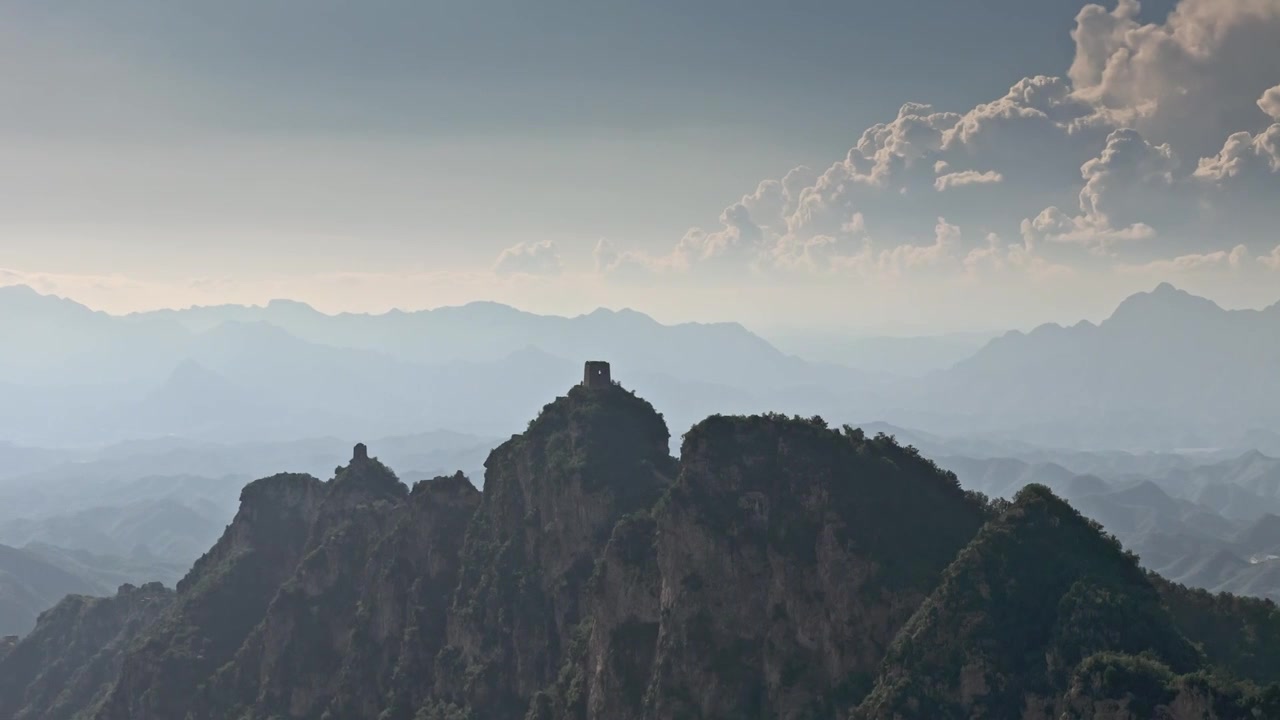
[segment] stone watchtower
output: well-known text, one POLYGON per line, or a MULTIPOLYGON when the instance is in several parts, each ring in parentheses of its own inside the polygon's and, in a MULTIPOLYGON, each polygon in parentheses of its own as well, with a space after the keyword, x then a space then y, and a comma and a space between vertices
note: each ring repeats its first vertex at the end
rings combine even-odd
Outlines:
POLYGON ((608 362, 600 361, 586 361, 584 369, 584 373, 583 386, 590 389, 607 388, 612 386, 610 370, 610 366, 608 362))

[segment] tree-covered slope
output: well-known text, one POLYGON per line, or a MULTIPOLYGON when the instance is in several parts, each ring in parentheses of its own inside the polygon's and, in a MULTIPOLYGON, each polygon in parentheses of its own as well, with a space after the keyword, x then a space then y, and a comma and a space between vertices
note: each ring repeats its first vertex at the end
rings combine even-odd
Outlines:
MULTIPOLYGON (((1229 711, 1204 717, 1249 717, 1259 700, 1250 687, 1200 674, 1214 667, 1203 651, 1187 638, 1180 625, 1201 621, 1193 608, 1176 617, 1133 555, 1044 487, 1032 485, 1020 492, 1011 506, 985 527, 947 570, 940 585, 901 632, 889 652, 874 689, 854 717, 871 719, 910 718, 966 719, 970 718, 1201 717, 1187 708, 1209 698, 1229 711)), ((1274 679, 1280 668, 1273 666, 1267 674, 1274 679)))

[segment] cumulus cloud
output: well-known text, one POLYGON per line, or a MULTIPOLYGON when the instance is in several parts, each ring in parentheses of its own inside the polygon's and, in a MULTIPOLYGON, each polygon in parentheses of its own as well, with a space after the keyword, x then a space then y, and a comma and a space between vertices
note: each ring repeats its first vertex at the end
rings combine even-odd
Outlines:
POLYGON ((1142 24, 1137 17, 1141 5, 1135 0, 1120 0, 1112 11, 1093 3, 1082 8, 1073 34, 1077 52, 1068 73, 1075 97, 1097 106, 1097 115, 1113 124, 1132 126, 1158 142, 1170 142, 1192 156, 1202 156, 1217 148, 1226 134, 1254 126, 1258 118, 1257 98, 1280 77, 1280 4, 1272 0, 1182 0, 1162 23, 1142 24))
POLYGON ((1084 127, 1083 121, 1093 115, 1094 109, 1092 105, 1073 96, 1070 86, 1064 78, 1039 75, 1026 78, 1014 84, 1004 96, 993 101, 979 104, 959 118, 957 123, 944 134, 944 146, 950 150, 961 147, 978 148, 990 151, 1007 144, 1010 134, 1025 133, 1028 128, 1038 132, 1037 139, 1043 139, 1049 135, 1074 132, 1084 127))
POLYGON ((1006 244, 997 233, 987 233, 985 245, 972 248, 964 257, 963 264, 966 274, 972 277, 991 272, 1014 272, 1040 279, 1071 276, 1074 272, 1069 266, 1051 261, 1038 253, 1034 238, 1024 237, 1022 242, 1006 244))
POLYGON ((821 262, 811 266, 844 273, 849 273, 867 278, 897 278, 909 273, 939 268, 955 262, 956 254, 962 243, 962 234, 959 227, 949 223, 942 217, 937 218, 931 244, 900 244, 878 249, 865 230, 861 216, 854 219, 861 237, 855 247, 841 247, 839 240, 825 236, 811 239, 806 250, 821 257, 821 262))
POLYGON ((1229 177, 1235 177, 1242 174, 1252 167, 1265 167, 1272 173, 1280 172, 1280 124, 1274 124, 1266 131, 1255 136, 1246 132, 1236 133, 1228 138, 1222 150, 1215 157, 1202 159, 1195 174, 1199 178, 1220 181, 1229 177))
POLYGON ((1258 260, 1261 264, 1273 270, 1280 271, 1280 245, 1277 245, 1270 253, 1269 255, 1259 257, 1258 260))
POLYGON ((953 188, 969 185, 983 185, 1000 183, 1004 179, 1001 173, 993 171, 980 172, 972 170, 943 174, 935 179, 935 189, 940 192, 953 188))
POLYGON ((1221 150, 1214 156, 1201 159, 1194 174, 1200 180, 1218 182, 1250 174, 1261 175, 1280 172, 1280 121, 1256 135, 1245 132, 1235 133, 1228 137, 1221 150))
POLYGON ((1255 104, 1277 121, 1256 134, 1245 131, 1233 133, 1226 140, 1221 149, 1213 156, 1201 158, 1193 175, 1196 180, 1221 186, 1228 181, 1237 182, 1249 180, 1255 183, 1262 179, 1263 184, 1276 186, 1274 191, 1280 191, 1280 178, 1270 178, 1280 172, 1280 85, 1267 90, 1255 104))
POLYGON ((828 271, 849 265, 851 258, 867 258, 872 252, 872 242, 866 228, 865 219, 861 213, 856 213, 843 225, 838 235, 803 235, 791 233, 784 234, 776 239, 770 253, 769 263, 777 268, 793 270, 828 271))
POLYGON ((1107 227, 1136 224, 1138 218, 1134 218, 1131 211, 1142 204, 1136 195, 1149 188, 1163 190, 1173 185, 1173 174, 1179 164, 1168 144, 1153 146, 1134 130, 1122 129, 1109 134, 1103 153, 1081 166, 1081 174, 1086 182, 1080 194, 1080 208, 1091 224, 1107 227))
POLYGON ((1155 275, 1163 277, 1178 274, 1183 274, 1212 269, 1228 268, 1233 270, 1242 268, 1248 254, 1248 248, 1241 243, 1230 250, 1222 250, 1206 253, 1194 253, 1132 266, 1121 266, 1124 271, 1155 275))
POLYGON ((962 241, 962 234, 958 226, 946 222, 945 218, 939 217, 935 226, 935 238, 933 244, 924 246, 902 245, 883 251, 882 256, 884 267, 897 274, 914 268, 936 266, 953 258, 962 241))
POLYGON ((835 176, 847 180, 883 187, 892 181, 895 175, 941 149, 945 132, 954 127, 961 117, 953 112, 936 112, 931 105, 909 102, 900 108, 897 118, 893 122, 873 126, 865 131, 855 147, 851 149, 835 176))
POLYGON ((536 242, 521 242, 500 252, 494 264, 493 271, 499 275, 511 275, 515 274, 548 276, 561 274, 563 268, 556 245, 551 241, 545 240, 536 242))
POLYGON ((1153 252, 1174 256, 1162 266, 1171 271, 1196 265, 1239 266, 1244 250, 1204 249, 1205 238, 1229 237, 1232 231, 1257 231, 1260 202, 1244 208, 1235 198, 1266 196, 1267 183, 1280 184, 1280 34, 1280 4, 1273 0, 1182 0, 1163 22, 1143 24, 1137 0, 1119 0, 1114 6, 1088 5, 1079 13, 1073 34, 1077 53, 1064 78, 1039 75, 1018 80, 1004 95, 957 112, 918 102, 905 102, 891 120, 868 127, 849 151, 822 171, 800 166, 779 179, 767 179, 722 211, 718 226, 691 229, 663 255, 597 248, 599 272, 715 273, 737 279, 792 272, 894 277, 947 268, 964 275, 986 272, 1061 274, 1107 262, 1137 267, 1148 263, 1153 252), (1227 197, 1226 181, 1242 186, 1227 197), (1020 242, 1006 243, 1000 235, 1019 235, 1020 242), (927 218, 944 218, 933 225, 931 244, 927 218))
POLYGON ((1280 123, 1280 86, 1269 88, 1257 102, 1260 109, 1273 119, 1280 123))
POLYGON ((1105 249, 1116 242, 1147 239, 1155 235, 1155 229, 1141 219, 1142 211, 1150 208, 1153 195, 1167 192, 1173 184, 1177 161, 1168 145, 1152 146, 1134 129, 1121 129, 1111 133, 1101 154, 1085 163, 1080 170, 1085 183, 1079 194, 1079 214, 1071 216, 1053 206, 1045 209, 1033 219, 1023 221, 1021 226, 1024 236, 1084 244, 1095 249, 1105 249))

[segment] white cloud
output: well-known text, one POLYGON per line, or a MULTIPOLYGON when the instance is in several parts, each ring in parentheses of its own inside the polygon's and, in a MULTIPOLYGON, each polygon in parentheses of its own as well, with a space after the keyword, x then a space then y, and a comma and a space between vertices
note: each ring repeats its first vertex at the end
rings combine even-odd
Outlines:
POLYGON ((1255 135, 1245 132, 1240 132, 1230 135, 1217 155, 1201 159, 1194 175, 1198 179, 1216 182, 1249 174, 1280 173, 1280 122, 1255 135))
POLYGON ((866 228, 864 216, 856 212, 842 227, 839 235, 800 235, 788 233, 777 238, 770 252, 769 262, 777 268, 791 270, 828 271, 849 265, 851 257, 868 257, 872 250, 872 243, 866 228))
POLYGON ((1182 0, 1164 22, 1142 24, 1137 0, 1119 0, 1112 10, 1093 4, 1080 11, 1073 35, 1078 51, 1065 77, 1032 76, 1015 83, 1003 96, 957 113, 918 102, 903 103, 893 120, 868 127, 845 156, 820 172, 800 166, 779 180, 766 180, 722 212, 717 229, 691 228, 665 256, 617 252, 596 267, 614 273, 630 265, 656 272, 714 273, 741 281, 780 271, 891 277, 947 269, 969 277, 980 271, 1059 274, 1111 265, 1139 268, 1158 250, 1173 256, 1168 268, 1188 268, 1196 264, 1239 266, 1244 250, 1205 249, 1206 237, 1247 242, 1259 232, 1261 202, 1238 203, 1238 198, 1266 196, 1269 184, 1244 184, 1227 195, 1220 182, 1254 183, 1260 175, 1280 177, 1280 123, 1266 127, 1280 110, 1280 3, 1275 0, 1182 0), (927 231, 922 218, 952 218, 935 226, 933 244, 915 244, 927 231), (958 192, 959 187, 1000 184, 1000 192, 958 192), (1005 244, 999 236, 1020 233, 1021 242, 1005 244), (960 226, 976 230, 970 240, 958 231, 960 226))
POLYGON ((1247 246, 1243 244, 1239 244, 1232 249, 1228 255, 1228 263, 1234 268, 1241 267, 1248 252, 1247 246))
POLYGON ((1086 182, 1080 194, 1080 208, 1091 224, 1108 227, 1133 224, 1138 218, 1132 218, 1135 203, 1134 193, 1153 186, 1159 190, 1164 190, 1173 184, 1173 174, 1179 164, 1168 144, 1153 146, 1134 130, 1122 129, 1109 134, 1103 153, 1081 166, 1081 174, 1086 182))
POLYGON ((1140 218, 1152 207, 1153 196, 1166 195, 1173 184, 1177 161, 1168 145, 1153 146, 1133 129, 1121 129, 1111 133, 1101 154, 1085 163, 1080 170, 1085 183, 1079 194, 1079 215, 1069 216, 1054 205, 1042 211, 1033 219, 1023 221, 1021 226, 1024 236, 1086 245, 1096 250, 1104 250, 1118 242, 1149 239, 1156 234, 1155 229, 1140 218))
POLYGON ((1068 266, 1052 262, 1038 254, 1034 240, 1030 238, 1024 238, 1022 243, 1005 244, 997 233, 988 233, 985 245, 971 249, 965 257, 963 263, 966 273, 972 277, 977 277, 985 273, 1011 271, 1024 274, 1033 278, 1069 277, 1074 271, 1068 266))
POLYGON ((855 147, 850 150, 843 165, 833 166, 836 178, 883 187, 891 182, 895 175, 941 149, 945 132, 954 127, 961 117, 951 112, 936 112, 929 104, 907 103, 900 108, 897 118, 889 123, 876 125, 865 131, 855 147))
POLYGON ((1254 127, 1259 119, 1256 99, 1280 77, 1280 4, 1274 0, 1181 0, 1163 23, 1143 24, 1138 20, 1139 3, 1135 0, 1120 0, 1113 12, 1093 3, 1081 9, 1073 36, 1078 50, 1068 74, 1076 97, 1097 105, 1099 115, 1118 125, 1130 125, 1159 142, 1170 142, 1194 158, 1212 152, 1229 133, 1254 127))
POLYGON ((1014 127, 1028 126, 1059 133, 1070 131, 1094 111, 1090 105, 1072 96, 1070 86, 1063 78, 1040 75, 1026 78, 1014 84, 1004 96, 996 100, 980 104, 959 118, 957 123, 945 133, 944 144, 949 150, 961 146, 990 148, 1003 144, 1014 127))
POLYGON ((561 274, 563 267, 555 243, 548 240, 536 242, 522 242, 501 251, 493 266, 494 272, 499 275, 509 275, 516 274, 549 276, 561 274))
POLYGON ((1212 252, 1187 254, 1168 259, 1158 260, 1139 265, 1121 266, 1122 271, 1133 273, 1151 274, 1163 277, 1176 274, 1184 274, 1213 269, 1229 268, 1235 270, 1242 268, 1244 261, 1248 254, 1248 248, 1241 243, 1230 250, 1220 250, 1212 252))
POLYGON ((923 246, 911 245, 902 245, 882 251, 880 257, 880 269, 887 271, 894 275, 900 275, 905 271, 925 267, 935 267, 953 259, 962 242, 962 234, 958 226, 948 223, 945 218, 939 217, 935 226, 935 235, 933 244, 923 246))
POLYGON ((1002 173, 992 171, 980 172, 972 170, 944 174, 935 179, 935 189, 941 193, 951 188, 972 185, 981 185, 998 184, 1004 180, 1002 173))
POLYGON ((1258 261, 1265 266, 1273 270, 1280 271, 1280 245, 1277 245, 1270 253, 1269 255, 1259 257, 1258 261))
POLYGON ((1280 85, 1267 90, 1257 102, 1258 105, 1268 116, 1280 123, 1280 85))

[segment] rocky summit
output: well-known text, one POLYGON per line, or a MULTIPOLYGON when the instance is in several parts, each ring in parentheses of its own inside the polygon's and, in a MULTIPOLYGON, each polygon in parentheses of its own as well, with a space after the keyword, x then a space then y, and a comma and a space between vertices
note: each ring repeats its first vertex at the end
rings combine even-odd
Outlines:
POLYGON ((237 516, 176 589, 125 586, 112 598, 70 597, 42 615, 33 633, 0 642, 0 720, 550 720, 1082 718, 1188 720, 1280 717, 1280 613, 1272 603, 1188 590, 1142 571, 1131 554, 1045 487, 1031 486, 1010 503, 963 491, 952 474, 888 436, 829 426, 821 419, 768 415, 706 418, 684 434, 679 459, 669 457, 669 428, 650 404, 612 381, 584 383, 546 406, 525 430, 491 451, 481 492, 461 473, 406 485, 361 444, 328 481, 284 473, 245 486, 237 516))

